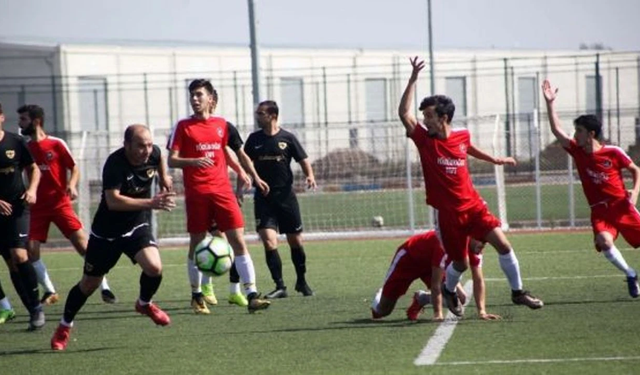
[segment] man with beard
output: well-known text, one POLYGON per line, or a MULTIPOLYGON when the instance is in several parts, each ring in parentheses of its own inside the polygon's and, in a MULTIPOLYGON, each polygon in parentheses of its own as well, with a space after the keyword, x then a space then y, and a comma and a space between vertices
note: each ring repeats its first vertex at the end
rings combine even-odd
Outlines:
MULTIPOLYGON (((64 140, 46 134, 44 130, 45 114, 43 109, 37 105, 24 105, 18 109, 20 130, 22 134, 31 138, 27 145, 32 156, 42 175, 37 191, 37 201, 31 208, 30 226, 28 248, 29 258, 35 268, 38 281, 44 288, 44 292, 41 302, 46 305, 54 304, 58 301, 59 297, 49 276, 46 266, 40 258, 40 244, 47 241, 50 224, 54 223, 81 256, 85 256, 88 239, 82 224, 73 209, 72 203, 78 196, 77 186, 79 178, 79 168, 64 140), (66 178, 69 170, 71 178, 66 178)), ((114 303, 118 300, 111 291, 105 277, 101 285, 103 302, 114 303)))

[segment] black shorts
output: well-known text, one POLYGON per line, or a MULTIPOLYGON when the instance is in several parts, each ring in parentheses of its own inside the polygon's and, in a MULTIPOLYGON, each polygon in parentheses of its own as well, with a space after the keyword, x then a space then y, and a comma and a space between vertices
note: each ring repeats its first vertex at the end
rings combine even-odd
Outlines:
POLYGON ((148 225, 135 230, 130 236, 113 239, 107 239, 99 237, 93 234, 90 235, 85 257, 84 274, 91 276, 102 276, 108 273, 117 263, 120 257, 124 253, 129 257, 133 264, 137 263, 133 257, 141 250, 147 247, 158 247, 148 225))
POLYGON ((277 189, 270 191, 269 195, 265 197, 258 193, 254 197, 254 209, 256 224, 256 230, 268 228, 276 229, 281 233, 291 234, 292 233, 299 233, 303 231, 303 226, 298 202, 295 193, 290 189, 281 190, 277 189))
POLYGON ((27 249, 29 237, 30 211, 29 207, 21 203, 13 204, 12 210, 12 214, 9 216, 0 215, 0 253, 4 257, 8 259, 9 255, 9 250, 14 248, 27 249))

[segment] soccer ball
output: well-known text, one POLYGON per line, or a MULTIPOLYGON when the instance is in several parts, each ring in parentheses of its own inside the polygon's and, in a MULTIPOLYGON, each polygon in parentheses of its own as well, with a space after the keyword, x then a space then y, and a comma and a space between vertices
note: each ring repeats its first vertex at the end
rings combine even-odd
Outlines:
POLYGON ((376 228, 380 228, 384 226, 384 220, 382 216, 374 216, 371 221, 371 225, 376 228))
POLYGON ((196 246, 194 258, 196 267, 203 273, 214 276, 220 276, 228 272, 232 267, 234 259, 234 254, 232 248, 224 238, 208 236, 196 246))

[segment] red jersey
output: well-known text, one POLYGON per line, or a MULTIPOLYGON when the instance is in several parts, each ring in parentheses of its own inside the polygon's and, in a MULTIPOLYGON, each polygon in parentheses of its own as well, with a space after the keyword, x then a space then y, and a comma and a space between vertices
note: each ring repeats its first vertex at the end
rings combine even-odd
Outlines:
POLYGON ((582 148, 578 146, 575 140, 571 140, 568 148, 565 149, 574 159, 582 184, 583 190, 588 202, 592 206, 601 202, 612 201, 626 198, 627 194, 622 174, 622 169, 628 167, 632 162, 629 156, 619 147, 606 145, 599 150, 590 154, 586 153, 582 148))
POLYGON ((37 199, 36 203, 32 209, 57 205, 59 201, 68 197, 66 192, 68 179, 67 176, 67 170, 71 170, 76 164, 66 143, 62 139, 50 136, 38 142, 34 140, 28 142, 28 147, 33 157, 34 161, 38 166, 41 172, 41 177, 37 191, 37 199))
POLYGON ((426 203, 437 209, 463 211, 475 205, 482 198, 473 186, 467 164, 467 149, 471 145, 469 132, 465 129, 453 129, 447 139, 439 139, 428 135, 428 130, 420 123, 414 130, 410 136, 418 148, 424 177, 427 198, 426 203))
POLYGON ((403 244, 398 247, 398 250, 404 249, 414 262, 414 265, 418 264, 430 272, 430 267, 439 267, 444 255, 444 250, 434 230, 430 230, 425 232, 414 235, 407 239, 403 244))
POLYGON ((179 121, 175 127, 169 140, 168 148, 173 151, 179 151, 180 158, 196 158, 207 157, 214 161, 214 165, 206 168, 191 166, 183 168, 185 193, 217 191, 232 189, 228 175, 227 166, 224 150, 228 140, 227 122, 223 117, 212 116, 205 120, 193 117, 179 121))

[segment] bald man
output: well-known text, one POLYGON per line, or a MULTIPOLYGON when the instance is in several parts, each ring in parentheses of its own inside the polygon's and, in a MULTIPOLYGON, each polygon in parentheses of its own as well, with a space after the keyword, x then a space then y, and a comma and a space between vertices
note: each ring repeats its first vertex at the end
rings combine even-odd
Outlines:
POLYGON ((143 125, 137 124, 127 127, 124 136, 124 146, 111 154, 104 165, 102 179, 103 186, 101 202, 94 218, 86 254, 83 275, 79 283, 70 290, 65 304, 64 315, 51 340, 51 349, 56 350, 65 350, 69 340, 73 320, 88 298, 100 285, 105 274, 114 267, 123 253, 127 255, 134 264, 139 264, 142 270, 139 297, 135 304, 135 312, 149 316, 156 325, 164 326, 170 323, 170 317, 152 302, 152 298, 158 289, 162 279, 162 265, 156 242, 151 232, 150 223, 150 209, 170 211, 175 205, 170 178, 167 175, 159 147, 153 144, 149 129, 143 125), (157 173, 159 177, 160 192, 151 198, 151 185, 157 173))

